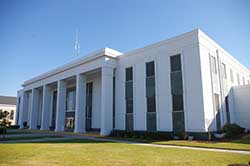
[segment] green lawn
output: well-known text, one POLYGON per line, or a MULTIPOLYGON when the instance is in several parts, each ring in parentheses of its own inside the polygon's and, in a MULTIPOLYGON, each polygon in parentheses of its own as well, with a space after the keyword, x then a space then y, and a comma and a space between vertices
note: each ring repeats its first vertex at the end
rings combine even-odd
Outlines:
POLYGON ((45 143, 27 143, 5 144, 0 144, 0 165, 3 166, 11 165, 28 166, 58 165, 69 166, 73 165, 90 166, 98 166, 100 165, 105 166, 109 165, 116 166, 137 166, 144 165, 152 166, 156 165, 159 166, 163 165, 170 166, 210 166, 225 166, 232 163, 248 163, 250 159, 250 155, 246 155, 227 153, 222 153, 180 149, 172 148, 149 147, 119 143, 102 142, 82 140, 69 140, 67 141, 56 141, 45 143))
POLYGON ((238 140, 224 141, 225 142, 220 141, 214 142, 216 141, 198 141, 192 140, 194 141, 180 140, 173 140, 163 141, 138 139, 130 138, 123 138, 111 137, 107 137, 105 138, 122 140, 135 141, 149 143, 155 144, 166 145, 172 145, 185 146, 196 147, 215 148, 223 149, 238 150, 243 150, 250 151, 250 134, 243 136, 242 138, 238 140))
POLYGON ((180 141, 182 140, 177 141, 173 140, 169 141, 159 141, 153 142, 151 143, 158 144, 175 145, 185 146, 200 147, 214 148, 227 149, 241 150, 245 150, 250 151, 250 135, 246 135, 248 136, 244 136, 242 139, 238 140, 234 140, 226 142, 215 142, 197 141, 180 141))

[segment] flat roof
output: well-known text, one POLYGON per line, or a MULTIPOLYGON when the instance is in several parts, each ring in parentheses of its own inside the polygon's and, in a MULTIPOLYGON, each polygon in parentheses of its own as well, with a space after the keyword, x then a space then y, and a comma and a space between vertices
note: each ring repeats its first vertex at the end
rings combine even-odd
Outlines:
POLYGON ((16 105, 16 99, 17 101, 16 97, 8 96, 0 96, 0 104, 15 105, 16 105))
POLYGON ((28 84, 30 84, 37 81, 51 76, 56 74, 74 67, 87 62, 103 56, 108 56, 114 58, 123 54, 123 53, 120 52, 116 50, 109 48, 105 48, 98 50, 94 52, 79 58, 56 68, 44 73, 30 79, 24 82, 25 83, 21 86, 24 86, 28 84))

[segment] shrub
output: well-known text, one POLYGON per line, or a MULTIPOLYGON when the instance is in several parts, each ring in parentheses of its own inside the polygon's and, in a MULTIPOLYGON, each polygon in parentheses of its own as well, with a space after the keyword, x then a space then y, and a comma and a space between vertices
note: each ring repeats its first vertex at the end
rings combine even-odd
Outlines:
POLYGON ((188 138, 188 134, 185 132, 177 132, 179 133, 175 133, 175 137, 176 136, 181 140, 187 140, 188 138))
POLYGON ((2 134, 6 134, 7 131, 5 127, 0 127, 0 132, 1 136, 2 134))
POLYGON ((225 136, 228 138, 230 138, 238 135, 244 132, 244 128, 243 128, 236 124, 225 124, 222 129, 222 132, 226 134, 225 136))
POLYGON ((14 129, 19 129, 21 127, 18 125, 12 125, 7 128, 14 129))
POLYGON ((23 122, 23 127, 26 128, 27 126, 27 122, 23 122))
POLYGON ((156 140, 168 140, 172 139, 172 134, 168 132, 156 132, 140 131, 127 131, 117 130, 113 130, 111 134, 109 135, 115 137, 132 138, 137 139, 137 138, 139 139, 154 140, 158 139, 156 140))

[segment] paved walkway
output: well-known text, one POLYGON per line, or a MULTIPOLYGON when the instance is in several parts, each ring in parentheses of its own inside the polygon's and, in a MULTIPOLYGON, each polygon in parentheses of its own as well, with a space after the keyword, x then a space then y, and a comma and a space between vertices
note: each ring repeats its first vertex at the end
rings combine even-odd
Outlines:
MULTIPOLYGON (((22 143, 37 142, 58 141, 64 140, 79 139, 85 139, 97 141, 110 142, 124 143, 133 145, 144 146, 154 147, 165 148, 173 148, 184 149, 195 150, 204 151, 217 152, 230 153, 245 154, 250 155, 250 151, 236 150, 231 150, 221 149, 211 148, 193 147, 184 146, 170 145, 161 145, 146 143, 142 143, 130 141, 118 140, 112 139, 100 138, 93 136, 86 136, 82 134, 78 134, 56 133, 52 134, 50 131, 50 133, 46 133, 49 135, 63 135, 63 137, 61 138, 49 138, 37 139, 25 140, 1 141, 0 143, 22 143)), ((40 132, 36 132, 38 133, 33 133, 32 136, 40 136, 38 135, 42 133, 40 132)), ((20 136, 25 137, 26 137, 27 134, 20 134, 20 136)), ((44 132, 41 134, 47 134, 44 132)))

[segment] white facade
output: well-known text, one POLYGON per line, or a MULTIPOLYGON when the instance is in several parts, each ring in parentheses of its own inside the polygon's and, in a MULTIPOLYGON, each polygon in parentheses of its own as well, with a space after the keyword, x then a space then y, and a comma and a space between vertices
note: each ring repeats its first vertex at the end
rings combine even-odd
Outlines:
POLYGON ((243 86, 236 86, 231 89, 229 93, 229 98, 230 102, 229 109, 230 107, 230 112, 232 119, 231 118, 232 123, 236 123, 245 128, 250 129, 250 101, 249 103, 250 95, 250 85, 245 85, 243 86))
MULTIPOLYGON (((9 113, 7 117, 6 116, 6 120, 11 124, 9 125, 15 125, 16 123, 17 116, 16 111, 16 97, 2 96, 0 96, 0 111, 4 112, 7 111, 9 113)), ((0 123, 2 120, 4 119, 0 119, 0 123)))
MULTIPOLYGON (((170 58, 176 55, 180 56, 181 68, 176 77, 181 78, 182 85, 181 95, 183 99, 181 110, 183 118, 183 126, 185 132, 191 132, 204 133, 210 131, 217 131, 219 126, 223 126, 228 120, 225 99, 231 87, 238 84, 238 74, 240 85, 250 83, 250 71, 236 60, 232 56, 201 31, 197 29, 179 36, 139 49, 126 53, 121 53, 117 51, 107 48, 101 50, 24 82, 22 90, 18 92, 18 98, 20 98, 20 110, 19 123, 22 128, 25 121, 31 129, 39 127, 43 130, 48 130, 54 122, 55 131, 65 131, 65 116, 70 115, 74 117, 74 132, 85 132, 87 128, 96 129, 100 129, 100 134, 107 135, 114 129, 119 130, 126 130, 128 110, 126 91, 127 82, 126 77, 126 69, 132 68, 132 80, 127 81, 132 83, 132 113, 132 126, 133 130, 144 131, 150 126, 148 118, 155 118, 155 131, 173 132, 174 124, 178 126, 180 123, 175 121, 172 115, 179 116, 178 111, 174 112, 173 100, 175 83, 173 80, 175 73, 172 69, 170 58), (75 98, 74 103, 75 107, 72 111, 67 110, 67 97, 69 88, 74 88, 75 98), (146 63, 153 62, 154 72, 153 76, 146 78, 147 72, 146 63), (152 82, 153 77, 153 100, 148 96, 147 91, 148 80, 152 82), (155 102, 152 117, 151 116, 149 110, 151 100, 155 102), (216 122, 216 103, 214 95, 215 93, 218 100, 218 113, 216 122), (211 64, 211 57, 214 57, 215 62, 211 64), (216 72, 211 68, 214 64, 216 72), (231 69, 233 73, 232 74, 234 78, 231 78, 231 69), (53 95, 54 90, 58 92, 53 95), (56 100, 55 104, 52 100, 56 100)), ((66 120, 66 124, 71 124, 71 120, 66 120)))

